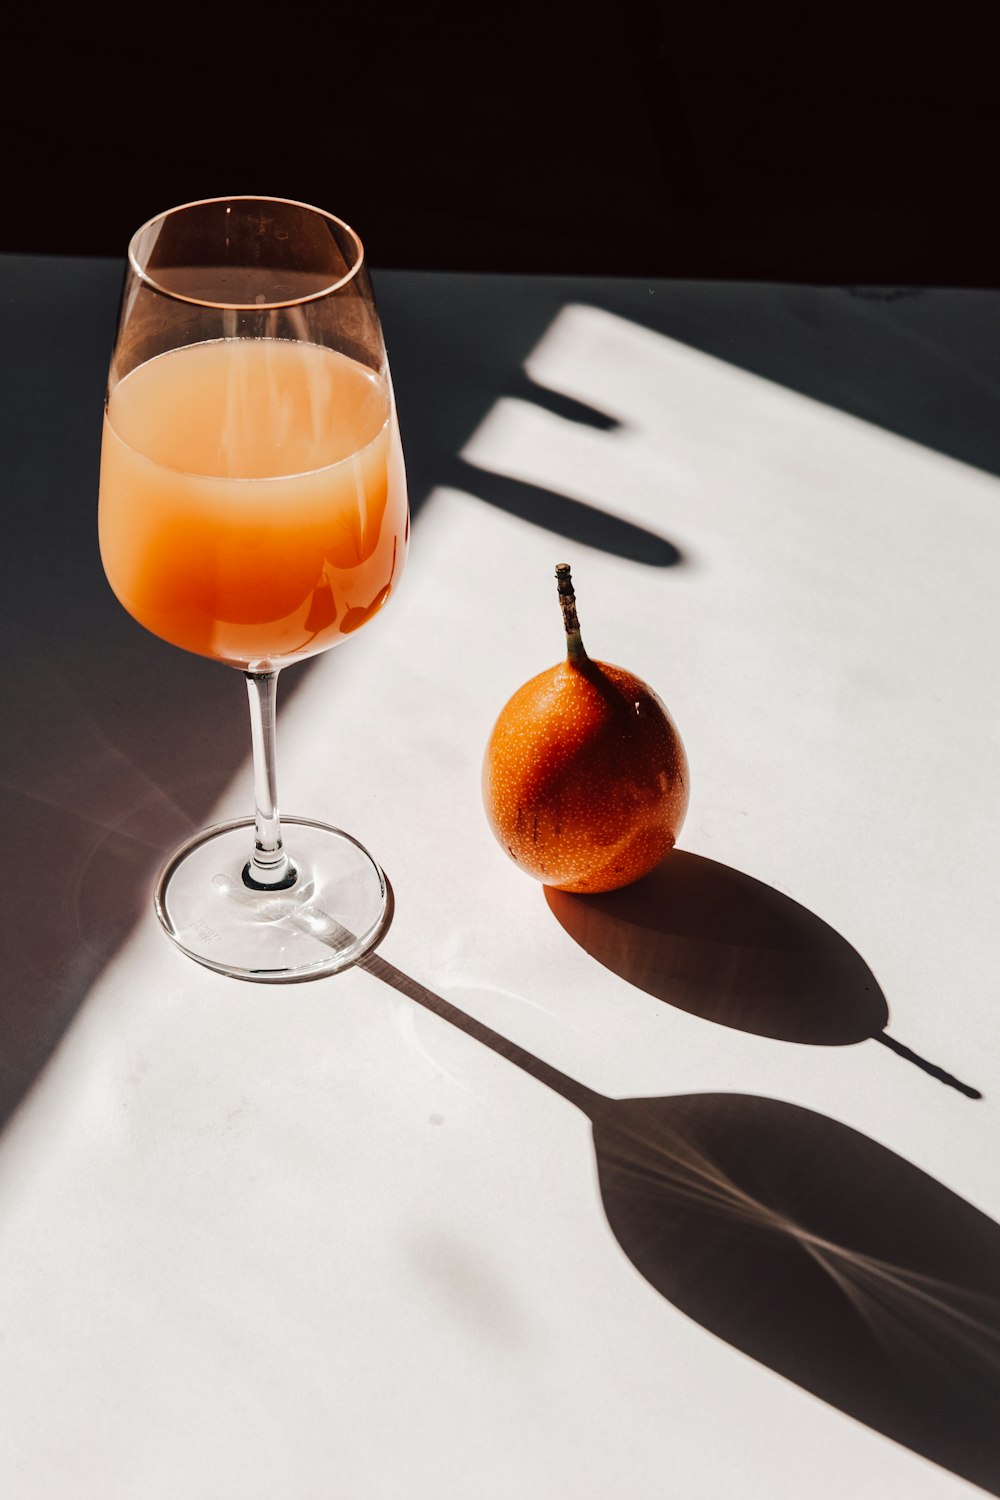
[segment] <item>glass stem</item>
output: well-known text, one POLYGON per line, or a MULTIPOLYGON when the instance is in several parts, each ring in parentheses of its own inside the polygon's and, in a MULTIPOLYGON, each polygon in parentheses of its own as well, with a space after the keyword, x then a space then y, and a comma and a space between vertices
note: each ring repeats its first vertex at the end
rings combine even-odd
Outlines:
POLYGON ((278 671, 245 672, 250 712, 255 796, 255 845, 253 854, 243 870, 243 881, 249 888, 269 891, 287 889, 295 883, 298 874, 284 850, 278 812, 275 752, 276 694, 278 671))

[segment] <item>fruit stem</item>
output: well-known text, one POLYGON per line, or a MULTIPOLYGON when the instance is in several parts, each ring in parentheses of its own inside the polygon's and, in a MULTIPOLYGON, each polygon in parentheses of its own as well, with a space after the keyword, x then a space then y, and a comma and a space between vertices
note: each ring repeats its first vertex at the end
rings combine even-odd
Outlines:
POLYGON ((588 659, 582 640, 576 606, 576 599, 569 565, 564 563, 556 566, 555 573, 567 640, 567 653, 570 661, 581 662, 588 659))

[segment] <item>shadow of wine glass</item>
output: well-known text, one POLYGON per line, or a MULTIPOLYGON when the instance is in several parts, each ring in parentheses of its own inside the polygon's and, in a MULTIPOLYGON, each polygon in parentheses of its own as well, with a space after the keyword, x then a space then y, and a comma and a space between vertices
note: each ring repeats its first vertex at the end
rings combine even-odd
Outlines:
POLYGON ((845 1045, 873 1038, 971 1098, 981 1098, 979 1091, 925 1060, 885 1033, 890 1016, 885 995, 863 957, 836 931, 809 910, 765 884, 720 863, 676 849, 655 870, 633 885, 600 895, 580 896, 543 888, 550 910, 569 935, 602 965, 658 999, 717 1024, 784 1041, 816 1045, 845 1045))
POLYGON ((857 1420, 995 1494, 1000 1487, 1000 1226, 900 1156, 835 1120, 779 1100, 736 1095, 708 1095, 620 1101, 594 1117, 594 1139, 604 1211, 615 1237, 636 1268, 669 1301, 712 1333, 857 1420))
POLYGON ((809 1109, 772 1099, 732 1094, 606 1099, 476 1020, 374 953, 359 966, 530 1074, 582 1110, 591 1120, 599 1190, 606 1219, 625 1256, 655 1290, 711 1333, 860 1422, 992 1493, 1000 1490, 1000 1226, 907 1160, 855 1130, 809 1109))

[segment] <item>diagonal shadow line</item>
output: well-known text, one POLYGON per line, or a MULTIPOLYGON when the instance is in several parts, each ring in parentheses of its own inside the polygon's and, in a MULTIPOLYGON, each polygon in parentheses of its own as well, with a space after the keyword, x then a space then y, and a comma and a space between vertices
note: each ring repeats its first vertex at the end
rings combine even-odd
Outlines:
POLYGON ((512 515, 564 537, 619 557, 653 567, 673 567, 685 561, 680 549, 667 538, 600 508, 545 487, 482 469, 458 456, 442 465, 439 471, 441 483, 467 492, 512 515))
MULTIPOLYGON (((696 1322, 777 1373, 899 1443, 999 1495, 1000 1486, 1000 1226, 904 1158, 835 1120, 779 1100, 730 1093, 609 1099, 462 1011, 371 949, 356 965, 523 1070, 580 1109, 591 1122, 599 1191, 608 1225, 628 1259, 651 1286, 696 1322)), ((261 915, 308 933, 324 945, 340 950, 354 938, 329 912, 291 896, 254 896, 217 876, 220 895, 259 907, 261 915)), ((388 879, 385 935, 394 914, 394 893, 388 879)))
MULTIPOLYGON (((379 303, 399 332, 392 353, 408 452, 418 453, 432 434, 436 450, 460 451, 483 413, 483 394, 517 393, 540 405, 549 401, 522 370, 538 341, 566 304, 589 305, 852 416, 994 475, 1000 475, 1000 428, 994 419, 997 384, 995 351, 1000 320, 1000 296, 962 289, 882 289, 876 293, 857 287, 715 280, 518 275, 435 278, 433 272, 385 271, 377 273, 379 303), (476 343, 456 367, 456 341, 445 341, 448 325, 476 329, 476 343), (435 383, 426 379, 428 363, 441 373, 435 383)), ((595 427, 599 422, 568 408, 563 414, 595 427)), ((418 505, 424 486, 415 485, 418 505)))
POLYGON ((551 387, 542 385, 533 380, 522 367, 511 376, 505 389, 498 394, 498 399, 513 399, 526 402, 561 418, 598 431, 609 432, 620 430, 623 425, 616 417, 587 403, 551 387))
POLYGON ((760 1097, 724 1093, 613 1100, 598 1094, 468 1015, 374 953, 360 961, 365 971, 500 1055, 580 1108, 592 1123, 598 1186, 607 1223, 629 1261, 656 1291, 708 1331, 846 1414, 995 1495, 1000 1487, 1000 1226, 914 1165, 855 1130, 806 1108, 760 1097))
POLYGON ((946 1070, 918 1054, 907 1046, 885 1032, 881 1032, 873 1038, 896 1055, 913 1064, 932 1077, 961 1093, 968 1098, 978 1100, 983 1098, 982 1091, 958 1079, 946 1070))

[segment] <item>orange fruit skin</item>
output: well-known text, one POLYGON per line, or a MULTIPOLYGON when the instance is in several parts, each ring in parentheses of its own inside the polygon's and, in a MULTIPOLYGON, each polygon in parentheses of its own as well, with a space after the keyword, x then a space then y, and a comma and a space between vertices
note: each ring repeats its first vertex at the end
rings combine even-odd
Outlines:
POLYGON ((664 704, 642 680, 620 667, 586 658, 581 663, 567 660, 529 680, 507 702, 494 725, 484 756, 482 782, 484 807, 494 835, 516 865, 544 884, 570 893, 598 893, 628 885, 655 867, 673 847, 687 811, 689 795, 688 763, 681 738, 664 704))

